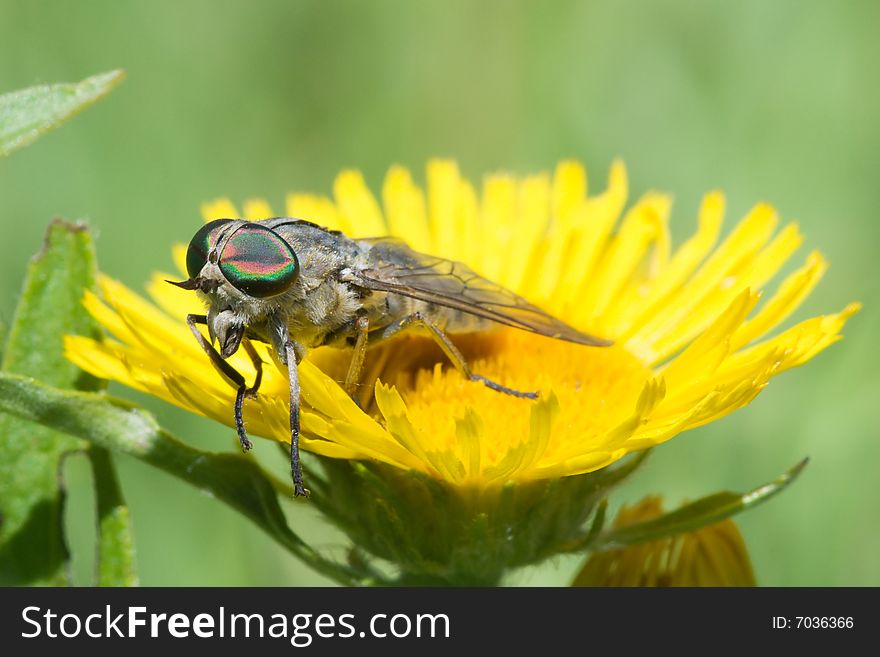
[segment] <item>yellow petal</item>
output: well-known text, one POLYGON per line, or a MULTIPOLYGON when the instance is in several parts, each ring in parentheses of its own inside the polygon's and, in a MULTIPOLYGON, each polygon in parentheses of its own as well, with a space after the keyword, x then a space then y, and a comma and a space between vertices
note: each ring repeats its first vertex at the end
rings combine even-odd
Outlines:
POLYGON ((335 204, 329 198, 307 194, 289 194, 286 198, 286 210, 289 217, 306 220, 331 230, 338 230, 347 233, 351 228, 346 219, 339 212, 335 204))
POLYGON ((457 166, 454 162, 446 160, 431 160, 427 166, 428 213, 434 251, 438 255, 452 259, 458 258, 457 245, 461 238, 461 232, 459 222, 459 207, 460 177, 457 166))
POLYGON ((401 167, 392 167, 386 176, 383 188, 383 201, 390 234, 400 238, 417 251, 430 252, 432 244, 426 209, 426 204, 423 192, 413 182, 409 171, 401 167))
POLYGON ((206 202, 201 205, 201 213, 205 223, 218 219, 226 218, 233 219, 242 217, 233 203, 227 198, 220 198, 212 201, 206 202))
POLYGON ((334 183, 334 195, 341 217, 344 231, 351 237, 375 237, 387 234, 387 228, 377 201, 367 187, 361 173, 353 170, 348 170, 339 174, 334 183))
POLYGON ((269 204, 263 199, 255 198, 246 200, 243 207, 243 218, 252 221, 264 220, 278 216, 271 208, 269 204))

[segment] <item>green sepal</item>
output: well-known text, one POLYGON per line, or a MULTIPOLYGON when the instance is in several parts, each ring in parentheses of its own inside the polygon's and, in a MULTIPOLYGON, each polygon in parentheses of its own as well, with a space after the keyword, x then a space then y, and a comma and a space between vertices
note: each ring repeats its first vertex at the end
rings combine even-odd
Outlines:
POLYGON ((596 550, 617 548, 674 536, 714 524, 766 501, 782 491, 795 480, 809 462, 806 458, 774 480, 745 493, 719 492, 682 506, 678 509, 651 520, 604 532, 589 547, 596 550))
POLYGON ((4 157, 35 140, 43 134, 57 127, 80 111, 91 105, 107 94, 124 79, 125 73, 120 69, 87 78, 77 83, 65 83, 36 86, 0 95, 0 157, 4 157))
POLYGON ((321 459, 326 478, 309 478, 316 494, 311 498, 320 511, 345 532, 359 549, 359 561, 364 563, 366 555, 393 564, 399 573, 398 585, 497 585, 510 570, 535 563, 569 550, 571 544, 600 529, 605 510, 602 502, 610 490, 643 463, 646 451, 617 466, 583 475, 489 487, 453 486, 426 475, 377 463, 321 459))

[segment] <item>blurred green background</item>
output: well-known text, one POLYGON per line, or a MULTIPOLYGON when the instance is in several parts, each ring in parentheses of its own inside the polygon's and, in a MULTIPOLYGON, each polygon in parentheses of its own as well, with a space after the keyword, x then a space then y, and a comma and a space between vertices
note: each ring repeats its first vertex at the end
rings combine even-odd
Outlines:
MULTIPOLYGON (((838 310, 853 299, 867 306, 846 328, 846 339, 803 368, 781 375, 747 410, 664 444, 614 504, 662 490, 669 504, 723 488, 745 490, 771 478, 808 454, 813 460, 798 483, 774 501, 738 518, 760 582, 766 585, 880 585, 880 476, 880 378, 878 374, 877 177, 880 160, 879 3, 867 2, 806 3, 794 0, 620 2, 399 1, 127 2, 93 0, 87 3, 0 0, 0 92, 44 82, 71 81, 121 66, 129 75, 120 89, 58 131, 0 162, 0 319, 10 320, 29 255, 36 251, 51 217, 88 218, 97 233, 101 269, 139 290, 152 270, 170 268, 170 243, 188 240, 199 220, 198 203, 224 194, 236 200, 263 195, 281 209, 284 193, 297 189, 329 193, 335 172, 348 165, 362 169, 374 190, 391 163, 409 165, 420 175, 429 156, 453 156, 472 178, 499 168, 522 172, 551 169, 560 158, 575 157, 587 163, 596 189, 602 186, 612 157, 623 157, 629 168, 633 196, 654 188, 675 194, 674 231, 679 241, 693 229, 700 195, 716 186, 728 192, 728 226, 755 202, 766 199, 803 226, 807 249, 821 248, 833 267, 795 319, 838 310)), ((121 479, 133 513, 142 583, 150 585, 294 585, 326 582, 294 561, 234 512, 144 464, 120 458, 121 479)), ((88 469, 84 459, 72 458, 66 467, 71 489, 68 525, 79 582, 91 581, 92 527, 88 469)), ((115 393, 144 402, 176 434, 201 447, 234 448, 231 431, 117 387, 115 393)), ((291 522, 322 548, 344 543, 305 505, 295 505, 291 522)), ((515 585, 567 583, 578 562, 563 558, 514 578, 515 585)), ((257 442, 257 459, 282 466, 275 446, 257 442)))

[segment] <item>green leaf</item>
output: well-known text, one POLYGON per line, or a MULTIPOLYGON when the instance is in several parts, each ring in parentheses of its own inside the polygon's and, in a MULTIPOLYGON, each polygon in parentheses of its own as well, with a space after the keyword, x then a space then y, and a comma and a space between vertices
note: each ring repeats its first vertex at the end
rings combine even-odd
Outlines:
POLYGON ((77 83, 65 83, 36 86, 0 95, 0 157, 4 157, 17 149, 29 144, 45 133, 57 127, 77 113, 96 102, 108 93, 123 80, 125 73, 120 69, 87 78, 77 83))
POLYGON ((808 463, 808 459, 804 459, 778 478, 747 493, 719 492, 683 506, 676 510, 651 520, 607 531, 599 537, 592 549, 612 549, 673 536, 688 532, 713 524, 766 501, 780 492, 793 482, 808 463))
POLYGON ((0 411, 10 413, 86 440, 106 449, 131 455, 186 481, 238 510, 274 539, 313 568, 340 583, 348 585, 362 583, 351 569, 323 558, 290 529, 278 501, 278 490, 292 498, 292 488, 274 480, 253 461, 239 454, 226 454, 201 451, 186 445, 159 428, 151 415, 123 401, 99 394, 60 390, 28 378, 11 374, 0 374, 0 411))
POLYGON ((138 582, 134 556, 134 544, 129 510, 123 499, 110 452, 98 446, 92 446, 88 451, 94 475, 97 505, 98 527, 98 539, 96 584, 100 586, 136 586, 138 582))
POLYGON ((81 223, 70 223, 55 219, 48 227, 41 250, 30 262, 20 302, 16 310, 3 357, 2 366, 3 371, 29 375, 56 386, 69 386, 84 390, 97 390, 105 386, 102 381, 83 372, 63 356, 62 336, 71 333, 85 335, 99 339, 102 334, 100 328, 82 305, 84 289, 94 289, 96 281, 96 261, 93 242, 86 226, 81 223))
MULTIPOLYGON (((0 515, 0 584, 63 583, 70 581, 65 567, 68 557, 62 530, 64 494, 60 479, 64 453, 83 449, 85 442, 6 415, 0 416, 0 515)), ((32 260, 3 355, 2 370, 38 377, 57 386, 96 390, 102 385, 99 380, 81 371, 63 357, 62 336, 67 333, 98 336, 100 331, 81 304, 84 289, 93 286, 95 279, 95 256, 90 236, 83 226, 55 221, 48 229, 42 250, 32 260)))

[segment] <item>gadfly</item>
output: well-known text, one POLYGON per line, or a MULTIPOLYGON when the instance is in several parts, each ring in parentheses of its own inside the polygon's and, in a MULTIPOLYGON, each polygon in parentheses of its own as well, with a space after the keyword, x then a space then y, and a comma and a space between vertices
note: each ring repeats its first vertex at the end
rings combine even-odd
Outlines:
POLYGON ((344 385, 350 396, 355 392, 367 349, 408 329, 420 328, 431 336, 463 376, 502 393, 534 400, 538 393, 514 390, 473 372, 448 335, 486 331, 500 324, 583 345, 606 346, 612 342, 579 332, 501 286, 481 277, 464 264, 411 250, 403 241, 388 237, 354 239, 304 220, 282 217, 256 222, 222 218, 205 224, 192 238, 186 254, 187 281, 170 283, 200 293, 207 306, 206 315, 188 314, 187 324, 215 367, 237 387, 233 416, 243 450, 251 449, 242 417, 243 398, 257 395, 262 376, 262 362, 251 341, 266 342, 277 366, 288 374, 290 401, 290 462, 296 497, 309 494, 304 487, 298 449, 300 393, 296 366, 311 348, 327 346, 352 348, 352 357, 344 385), (226 361, 242 345, 254 364, 257 377, 249 388, 243 376, 226 361), (207 325, 209 340, 199 331, 199 325, 207 325))

